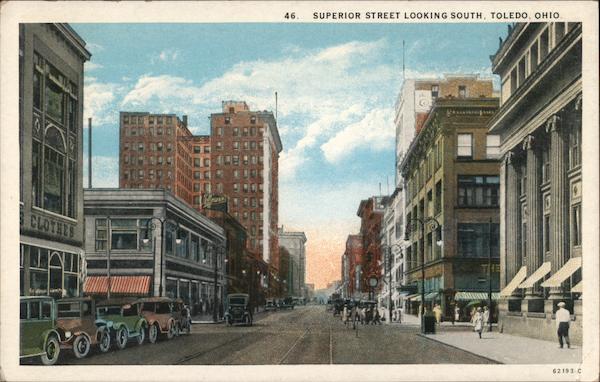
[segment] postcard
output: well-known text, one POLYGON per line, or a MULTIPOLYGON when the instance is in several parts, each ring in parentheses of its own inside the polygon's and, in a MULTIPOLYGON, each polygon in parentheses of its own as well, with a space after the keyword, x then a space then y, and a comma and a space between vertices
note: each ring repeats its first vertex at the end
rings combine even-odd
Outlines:
POLYGON ((339 2, 228 1, 198 2, 7 2, 2 3, 1 108, 1 368, 3 380, 141 380, 262 381, 541 380, 590 381, 599 379, 598 302, 598 10, 594 2, 429 2, 425 1, 339 2))

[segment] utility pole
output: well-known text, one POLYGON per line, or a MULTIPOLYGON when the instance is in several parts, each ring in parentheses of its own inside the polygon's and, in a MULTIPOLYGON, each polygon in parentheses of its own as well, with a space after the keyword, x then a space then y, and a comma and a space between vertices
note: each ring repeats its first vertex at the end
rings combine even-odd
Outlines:
POLYGON ((491 244, 492 238, 492 220, 490 217, 488 224, 488 303, 489 315, 488 319, 489 323, 489 331, 492 332, 492 316, 493 318, 492 309, 492 270, 491 272, 492 256, 491 244))

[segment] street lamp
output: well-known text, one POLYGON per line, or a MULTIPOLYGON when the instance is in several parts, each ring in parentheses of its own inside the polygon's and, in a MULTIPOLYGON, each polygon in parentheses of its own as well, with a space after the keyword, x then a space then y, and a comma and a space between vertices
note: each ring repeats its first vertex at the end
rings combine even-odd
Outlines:
MULTIPOLYGON (((165 223, 169 223, 175 225, 178 232, 180 228, 179 223, 171 219, 167 218, 161 218, 154 216, 147 220, 146 225, 146 237, 142 240, 144 244, 148 244, 149 240, 148 236, 150 227, 153 231, 157 228, 157 224, 153 221, 160 223, 161 233, 160 267, 159 290, 159 297, 162 297, 163 293, 163 261, 164 251, 166 243, 165 237, 166 227, 165 223)), ((153 234, 153 249, 154 259, 156 255, 155 238, 153 234)), ((177 233, 176 241, 176 245, 180 245, 182 242, 177 233)))
POLYGON ((225 247, 222 243, 216 244, 211 243, 210 247, 209 247, 214 257, 214 278, 213 301, 213 322, 217 322, 218 316, 217 288, 218 278, 218 264, 219 254, 223 254, 225 247))
MULTIPOLYGON (((405 241, 409 241, 409 236, 411 232, 411 223, 414 224, 418 223, 421 229, 423 236, 423 242, 425 239, 425 229, 427 224, 430 224, 430 230, 433 231, 437 230, 442 225, 434 217, 418 218, 414 217, 407 220, 405 232, 405 241)), ((425 321, 424 317, 425 299, 425 253, 423 250, 423 255, 421 259, 421 306, 420 310, 421 318, 421 332, 425 334, 425 321)), ((436 243, 440 247, 443 243, 443 239, 439 237, 436 243)))

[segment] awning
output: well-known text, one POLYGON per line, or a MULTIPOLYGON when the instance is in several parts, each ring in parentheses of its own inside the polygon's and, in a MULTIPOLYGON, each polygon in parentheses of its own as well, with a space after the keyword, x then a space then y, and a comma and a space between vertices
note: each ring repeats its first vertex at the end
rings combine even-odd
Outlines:
POLYGON ((581 257, 576 257, 570 259, 553 275, 548 279, 541 284, 542 287, 560 287, 563 282, 581 267, 582 263, 581 257))
POLYGON ((421 299, 421 294, 414 294, 406 296, 406 299, 410 299, 412 301, 420 301, 421 299))
POLYGON ((541 279, 551 271, 551 262, 545 262, 522 283, 519 286, 519 288, 532 288, 536 282, 537 282, 541 279))
MULTIPOLYGON (((110 286, 111 294, 144 295, 149 295, 151 276, 110 276, 110 286)), ((85 281, 84 288, 83 287, 84 293, 91 294, 107 294, 108 290, 108 276, 88 276, 85 281)))
POLYGON ((425 301, 431 301, 438 297, 438 292, 433 292, 425 295, 425 301))
POLYGON ((527 277, 527 270, 526 266, 522 266, 517 273, 513 278, 500 293, 501 298, 502 297, 506 297, 511 296, 514 291, 518 288, 520 283, 527 277))
POLYGON ((571 292, 576 293, 582 293, 582 289, 583 281, 580 282, 572 288, 571 287, 571 292))
MULTIPOLYGON (((487 301, 488 299, 488 293, 486 292, 457 292, 455 295, 454 299, 458 301, 484 300, 487 301)), ((492 300, 498 300, 500 294, 497 292, 492 292, 492 300)))

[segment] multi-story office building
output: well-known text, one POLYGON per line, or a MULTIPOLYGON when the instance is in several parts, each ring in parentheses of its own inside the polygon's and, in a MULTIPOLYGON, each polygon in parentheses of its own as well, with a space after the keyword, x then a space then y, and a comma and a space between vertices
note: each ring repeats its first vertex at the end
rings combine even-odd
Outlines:
POLYGON ((235 248, 238 244, 232 237, 226 237, 227 231, 166 190, 110 189, 86 189, 84 193, 85 201, 85 247, 87 270, 84 292, 89 295, 106 296, 110 290, 111 296, 166 296, 183 299, 192 309, 194 314, 203 312, 211 314, 215 306, 219 307, 225 296, 227 283, 225 277, 226 239, 230 239, 229 246, 235 248))
POLYGON ((344 256, 347 260, 348 266, 348 275, 347 284, 348 296, 354 298, 361 298, 361 286, 363 258, 362 254, 363 252, 363 241, 361 235, 348 235, 345 248, 344 256))
POLYGON ((278 252, 279 248, 277 224, 278 220, 278 158, 282 148, 275 118, 271 112, 263 111, 251 111, 244 101, 223 101, 222 112, 211 114, 211 137, 210 141, 211 151, 210 175, 211 179, 211 197, 225 196, 228 200, 228 211, 243 224, 248 233, 248 249, 252 252, 260 255, 264 261, 268 261, 277 270, 279 266, 278 252))
MULTIPOLYGON (((463 308, 472 300, 486 300, 489 287, 497 293, 499 287, 498 274, 499 253, 498 242, 499 202, 499 137, 487 133, 487 124, 498 107, 498 100, 494 98, 439 98, 435 103, 421 130, 407 151, 401 164, 402 176, 405 181, 405 198, 406 224, 410 229, 407 236, 410 242, 405 251, 405 268, 407 283, 417 286, 419 292, 423 286, 426 293, 425 305, 430 307, 435 303, 440 303, 446 317, 453 314, 453 304, 463 308), (416 224, 415 219, 425 220, 435 218, 440 226, 416 224), (424 286, 422 270, 424 265, 424 286)), ((416 312, 421 300, 421 293, 410 296, 412 312, 416 312)))
POLYGON ((81 38, 68 24, 54 23, 41 24, 25 23, 19 25, 19 123, 20 167, 20 295, 50 295, 56 298, 78 296, 81 290, 80 274, 83 261, 83 190, 82 183, 83 131, 82 127, 84 75, 84 64, 91 56, 81 38))
POLYGON ((306 251, 305 246, 307 239, 304 232, 299 232, 285 231, 283 226, 280 228, 278 233, 280 246, 286 248, 290 255, 290 264, 295 266, 295 273, 290 275, 292 284, 288 288, 292 288, 293 295, 298 297, 305 296, 305 280, 306 258, 306 251))
POLYGON ((558 302, 565 301, 569 310, 577 317, 571 324, 570 337, 576 342, 581 342, 582 216, 582 28, 580 23, 521 23, 510 26, 508 35, 492 59, 493 72, 500 75, 502 84, 501 107, 489 124, 490 132, 501 136, 501 152, 504 157, 501 169, 502 190, 501 219, 501 285, 500 322, 506 332, 555 340, 556 332, 553 316, 558 302))
POLYGON ((388 197, 382 196, 373 196, 360 202, 357 212, 357 216, 361 218, 360 237, 362 239, 361 268, 360 277, 356 280, 359 292, 369 295, 370 298, 374 298, 376 292, 380 290, 382 286, 381 284, 382 269, 380 265, 383 261, 380 234, 382 227, 383 214, 388 197), (369 279, 377 279, 379 285, 375 286, 370 285, 369 279))
POLYGON ((193 173, 193 191, 192 189, 193 206, 200 211, 203 211, 203 204, 205 201, 205 195, 211 195, 211 181, 210 164, 211 160, 210 153, 210 135, 194 135, 191 141, 192 147, 193 173))
POLYGON ((162 188, 170 191, 189 204, 193 205, 192 164, 192 135, 187 126, 187 116, 183 116, 183 121, 173 114, 152 114, 145 112, 120 112, 119 166, 119 188, 130 188, 145 189, 162 188))

